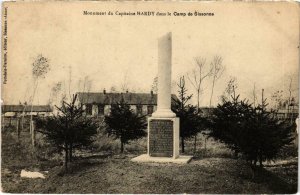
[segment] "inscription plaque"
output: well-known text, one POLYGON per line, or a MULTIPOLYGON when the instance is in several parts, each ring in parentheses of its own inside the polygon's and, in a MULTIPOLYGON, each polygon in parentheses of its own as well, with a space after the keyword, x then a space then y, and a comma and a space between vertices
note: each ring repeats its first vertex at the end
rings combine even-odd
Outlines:
POLYGON ((172 157, 173 155, 173 121, 171 120, 163 120, 159 119, 161 120, 150 120, 149 125, 149 155, 153 157, 172 157))

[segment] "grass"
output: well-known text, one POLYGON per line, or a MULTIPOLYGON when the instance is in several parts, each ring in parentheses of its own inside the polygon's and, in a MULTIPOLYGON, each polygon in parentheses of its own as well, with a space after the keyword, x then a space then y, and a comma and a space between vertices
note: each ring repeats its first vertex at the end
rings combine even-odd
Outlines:
MULTIPOLYGON (((143 164, 131 162, 130 159, 141 153, 145 153, 145 147, 146 139, 141 139, 126 146, 126 153, 122 155, 111 153, 105 153, 100 149, 89 152, 77 153, 77 157, 76 161, 72 163, 69 174, 63 172, 60 156, 52 156, 44 151, 48 146, 44 143, 40 141, 38 143, 39 147, 35 150, 30 147, 30 141, 28 132, 22 132, 21 136, 22 140, 18 143, 14 134, 10 133, 2 133, 2 187, 4 192, 17 193, 215 193, 295 193, 297 189, 297 159, 291 158, 268 164, 262 169, 259 168, 253 169, 249 166, 243 160, 231 158, 231 152, 222 144, 209 140, 206 145, 207 149, 204 153, 203 139, 199 137, 199 150, 195 158, 189 164, 183 165, 149 163, 143 164), (46 175, 46 179, 34 179, 20 178, 20 173, 23 168, 32 171, 49 171, 46 175)), ((187 153, 192 153, 193 140, 187 140, 187 153)), ((107 140, 106 144, 114 143, 117 151, 118 141, 107 140)), ((108 150, 103 145, 104 151, 108 150)))

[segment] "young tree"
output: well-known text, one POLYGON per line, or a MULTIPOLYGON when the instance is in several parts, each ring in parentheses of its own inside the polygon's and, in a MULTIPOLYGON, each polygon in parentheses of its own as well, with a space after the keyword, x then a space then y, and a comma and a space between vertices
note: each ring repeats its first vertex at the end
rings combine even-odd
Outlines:
POLYGON ((219 56, 215 56, 212 62, 211 63, 212 71, 212 75, 213 79, 211 93, 209 107, 211 107, 212 103, 212 99, 215 85, 217 81, 222 75, 225 69, 225 68, 222 64, 223 58, 219 56))
POLYGON ((71 91, 72 77, 72 67, 71 66, 67 67, 69 68, 69 73, 68 88, 68 92, 70 100, 71 100, 72 96, 71 95, 71 91))
POLYGON ((38 88, 39 80, 43 78, 45 78, 45 76, 48 72, 50 70, 49 59, 39 54, 33 63, 32 66, 32 73, 34 82, 33 87, 33 93, 31 99, 30 119, 30 131, 32 135, 32 144, 34 147, 35 143, 35 133, 34 131, 32 117, 33 119, 32 112, 33 108, 33 104, 36 92, 38 88))
POLYGON ((55 83, 53 87, 51 89, 49 100, 49 105, 51 105, 57 103, 57 97, 60 92, 62 89, 62 82, 59 82, 55 83))
POLYGON ((237 80, 235 77, 230 77, 230 78, 224 91, 222 96, 221 97, 221 102, 224 102, 222 103, 229 101, 232 97, 233 95, 235 98, 235 91, 238 87, 237 80))
POLYGON ((110 135, 114 136, 115 139, 120 139, 121 146, 120 150, 122 154, 124 150, 124 145, 129 143, 129 141, 133 140, 138 139, 145 136, 146 135, 146 131, 145 130, 147 125, 146 123, 145 116, 140 116, 131 110, 129 105, 125 102, 123 98, 122 98, 120 102, 116 102, 115 104, 111 105, 111 112, 109 116, 105 116, 106 130, 107 133, 110 137, 110 135))
POLYGON ((96 135, 98 126, 92 119, 84 117, 83 114, 84 110, 82 105, 76 105, 77 95, 73 95, 71 103, 63 102, 62 106, 57 108, 60 112, 59 114, 51 117, 43 118, 39 118, 35 119, 37 131, 45 135, 46 140, 50 143, 55 147, 56 147, 58 152, 64 151, 65 155, 64 162, 65 166, 65 170, 68 171, 68 162, 72 161, 72 155, 75 149, 80 149, 85 146, 89 146, 93 141, 93 136, 96 135))
MULTIPOLYGON (((211 76, 212 72, 212 67, 207 67, 206 64, 206 59, 204 58, 197 57, 194 59, 196 64, 196 68, 193 69, 191 75, 187 75, 190 82, 196 91, 197 93, 197 111, 199 114, 200 102, 200 94, 202 91, 202 84, 204 80, 210 76, 211 76)), ((197 133, 194 137, 194 152, 196 152, 197 138, 197 133)))
POLYGON ((183 75, 181 78, 180 76, 180 81, 177 85, 179 89, 178 90, 179 99, 173 99, 172 109, 176 114, 176 116, 180 118, 180 133, 181 143, 182 153, 186 152, 185 151, 185 139, 196 135, 200 130, 201 119, 198 114, 198 111, 196 107, 189 104, 188 105, 188 101, 191 99, 192 95, 187 95, 187 90, 185 86, 185 80, 183 75))
POLYGON ((240 145, 244 141, 242 134, 243 128, 247 123, 249 118, 251 118, 253 113, 251 105, 249 105, 247 101, 243 100, 239 100, 239 95, 235 97, 233 95, 231 101, 224 101, 221 105, 219 104, 214 112, 212 116, 211 131, 209 135, 210 136, 224 143, 231 149, 235 152, 236 156, 241 150, 240 145))
POLYGON ((123 80, 121 84, 121 88, 120 86, 122 92, 125 93, 127 90, 128 92, 129 87, 128 74, 128 68, 125 72, 124 77, 123 75, 123 80))
POLYGON ((291 125, 288 121, 281 121, 274 117, 272 112, 267 111, 267 100, 264 96, 264 89, 262 89, 262 99, 261 103, 254 110, 254 117, 253 117, 250 125, 252 125, 250 135, 255 135, 254 143, 251 145, 247 144, 243 150, 248 159, 252 160, 254 165, 259 161, 259 165, 263 167, 263 161, 268 160, 274 160, 282 147, 290 144, 293 140, 292 132, 295 127, 295 123, 291 125))
POLYGON ((279 110, 282 107, 283 103, 283 90, 278 90, 276 91, 272 94, 271 99, 273 102, 273 107, 275 110, 279 110))
POLYGON ((200 94, 202 91, 202 84, 204 80, 212 74, 212 67, 210 67, 207 71, 206 60, 205 58, 195 57, 196 68, 192 70, 192 74, 190 76, 188 73, 188 78, 190 82, 196 91, 197 93, 197 107, 199 110, 200 104, 200 94))
POLYGON ((220 103, 215 111, 212 119, 210 136, 228 145, 236 154, 239 153, 243 154, 253 165, 256 165, 258 161, 261 167, 264 160, 274 160, 281 148, 291 143, 293 139, 292 134, 293 125, 289 125, 286 121, 280 121, 273 117, 272 113, 266 110, 267 104, 262 95, 262 102, 258 107, 254 107, 245 100, 239 100, 239 94, 235 98, 233 95, 231 100, 223 102, 221 106, 220 103))

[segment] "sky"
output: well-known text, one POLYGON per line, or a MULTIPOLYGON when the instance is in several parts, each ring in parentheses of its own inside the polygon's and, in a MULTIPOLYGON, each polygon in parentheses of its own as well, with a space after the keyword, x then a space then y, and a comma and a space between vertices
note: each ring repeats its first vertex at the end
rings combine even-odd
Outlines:
MULTIPOLYGON (((296 3, 288 2, 243 3, 239 2, 180 2, 73 2, 12 2, 3 5, 8 7, 7 27, 8 31, 8 45, 7 84, 2 85, 2 98, 5 104, 16 104, 20 102, 28 101, 33 92, 32 64, 36 58, 40 54, 49 59, 50 69, 45 78, 40 80, 33 104, 45 104, 49 102, 52 87, 58 82, 62 82, 66 86, 62 91, 73 93, 83 90, 83 81, 87 77, 91 84, 90 92, 102 92, 105 88, 108 92, 113 85, 120 92, 122 84, 126 83, 129 91, 150 93, 152 82, 157 73, 158 38, 172 31, 172 79, 174 83, 179 82, 179 77, 185 75, 188 93, 194 94, 191 104, 196 102, 196 92, 187 78, 187 73, 191 73, 195 65, 194 61, 195 57, 205 58, 208 66, 216 54, 222 57, 225 70, 216 84, 213 99, 213 105, 217 104, 226 87, 228 81, 232 77, 237 78, 238 90, 242 97, 251 99, 254 83, 258 97, 263 87, 268 98, 275 91, 280 89, 287 91, 288 82, 287 75, 293 75, 293 95, 298 95, 299 39, 299 8, 296 3), (172 16, 99 16, 83 15, 83 11, 121 12, 126 11, 134 12, 139 11, 170 12, 172 16), (215 16, 173 16, 174 11, 183 13, 192 12, 212 12, 215 16)), ((212 79, 208 77, 203 84, 203 91, 201 95, 201 106, 208 106, 211 91, 212 79)), ((177 93, 176 85, 173 83, 172 92, 177 93)))

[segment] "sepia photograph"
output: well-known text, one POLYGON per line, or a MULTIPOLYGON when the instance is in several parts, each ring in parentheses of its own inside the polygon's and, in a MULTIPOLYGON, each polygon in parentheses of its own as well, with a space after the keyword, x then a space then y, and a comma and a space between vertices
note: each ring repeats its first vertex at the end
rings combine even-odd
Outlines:
POLYGON ((60 194, 281 194, 294 194, 298 192, 299 71, 299 39, 300 31, 299 2, 285 2, 161 1, 2 1, 1 30, 1 189, 1 193, 60 194))

